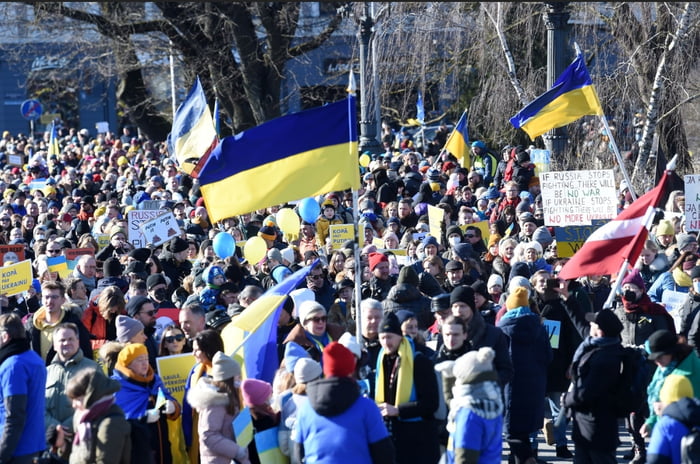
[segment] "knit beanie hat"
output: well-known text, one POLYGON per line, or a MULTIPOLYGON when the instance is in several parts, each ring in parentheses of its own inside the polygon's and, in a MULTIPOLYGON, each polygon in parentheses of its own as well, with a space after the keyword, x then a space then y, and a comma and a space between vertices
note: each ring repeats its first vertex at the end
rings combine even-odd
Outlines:
POLYGON ((271 385, 267 382, 256 379, 245 379, 241 384, 241 392, 245 406, 251 407, 253 406, 265 404, 271 396, 273 391, 271 385))
POLYGON ((391 333, 403 336, 400 323, 396 314, 392 312, 387 312, 384 316, 380 323, 378 330, 378 334, 385 333, 391 333))
POLYGON ((500 275, 496 274, 491 274, 487 282, 487 289, 490 289, 489 290, 495 286, 499 286, 503 289, 503 279, 500 275))
POLYGON ((135 335, 144 330, 143 324, 139 321, 127 316, 122 315, 118 315, 116 321, 116 332, 117 340, 122 343, 128 343, 135 335))
POLYGON ((682 252, 688 246, 694 243, 698 243, 697 242, 696 236, 689 234, 682 233, 677 235, 676 239, 678 251, 682 252))
POLYGON ((177 237, 170 241, 168 249, 171 253, 178 253, 186 250, 190 247, 187 241, 179 237, 177 237))
POLYGON ((142 355, 148 355, 148 351, 145 345, 138 343, 130 343, 125 346, 119 353, 117 360, 117 364, 124 367, 128 367, 136 358, 142 355))
POLYGON ((640 290, 644 291, 646 287, 643 279, 638 269, 635 268, 630 271, 624 278, 622 281, 621 286, 623 286, 626 284, 630 284, 634 285, 640 289, 640 290))
POLYGON ((338 342, 350 350, 355 356, 359 360, 362 356, 362 349, 360 345, 354 336, 348 332, 344 332, 338 340, 338 342))
POLYGON ((103 266, 103 272, 105 277, 114 277, 121 276, 123 271, 122 265, 119 260, 113 257, 109 257, 104 261, 103 266))
POLYGON ((528 296, 528 290, 523 287, 517 287, 508 297, 505 304, 508 311, 520 307, 529 307, 528 296))
POLYGON ((293 373, 295 368, 296 363, 302 359, 306 358, 310 358, 310 356, 306 350, 302 346, 295 342, 292 341, 285 343, 284 362, 287 372, 293 373))
POLYGON ((675 235, 675 229, 673 225, 670 220, 665 219, 661 219, 658 224, 655 231, 655 236, 670 235, 675 235))
POLYGON ((146 287, 149 292, 153 287, 162 284, 167 286, 167 282, 163 274, 159 273, 157 273, 149 275, 146 281, 146 287))
POLYGON ((258 236, 262 237, 261 238, 273 241, 275 240, 277 236, 276 232, 274 228, 271 224, 266 224, 265 226, 261 227, 259 231, 258 232, 258 236))
POLYGON ((553 242, 553 238, 551 234, 548 229, 544 226, 540 226, 534 231, 532 236, 532 240, 538 242, 543 248, 549 246, 553 242))
POLYGON ((388 262, 388 258, 384 254, 376 252, 375 252, 368 254, 368 258, 370 271, 373 271, 378 264, 382 262, 388 262))
POLYGON ((473 382, 476 378, 478 374, 486 372, 493 371, 493 366, 492 362, 495 357, 495 351, 489 347, 483 347, 478 350, 468 352, 457 359, 453 367, 453 373, 458 384, 468 384, 473 382))
POLYGON ((516 288, 521 287, 531 290, 532 288, 530 283, 528 279, 519 275, 517 275, 512 277, 509 281, 508 288, 509 293, 513 292, 516 288))
POLYGON ((297 310, 298 314, 298 318, 301 324, 304 324, 309 317, 313 314, 318 312, 326 314, 326 309, 322 305, 315 301, 303 301, 297 310))
POLYGON ((436 247, 439 248, 439 245, 436 238, 435 237, 430 235, 426 235, 422 241, 422 243, 424 247, 429 246, 431 245, 436 247))
POLYGON ((461 285, 452 290, 450 297, 450 305, 459 302, 466 303, 473 311, 476 306, 475 303, 474 294, 474 290, 470 287, 465 285, 461 285))
POLYGON ((140 310, 143 305, 152 300, 142 295, 137 295, 131 298, 130 298, 126 305, 126 310, 128 315, 132 317, 136 315, 140 310))
POLYGON ((694 393, 692 385, 688 378, 682 375, 676 374, 670 374, 664 379, 662 387, 659 394, 659 398, 661 402, 667 405, 686 397, 690 398, 694 397, 694 393))
POLYGON ((350 350, 338 342, 332 342, 323 349, 322 357, 323 373, 325 377, 348 377, 354 373, 356 364, 356 358, 350 350))
POLYGON ((316 361, 310 358, 301 358, 295 365, 293 372, 295 380, 297 384, 308 383, 320 377, 323 372, 321 365, 316 361))
POLYGON ((414 266, 403 266, 399 272, 397 279, 397 284, 409 284, 415 286, 413 287, 418 287, 419 283, 419 279, 418 275, 413 267, 414 266))
POLYGON ((223 381, 241 375, 241 368, 238 362, 232 358, 226 355, 223 352, 219 351, 213 356, 212 363, 211 376, 214 381, 223 381))

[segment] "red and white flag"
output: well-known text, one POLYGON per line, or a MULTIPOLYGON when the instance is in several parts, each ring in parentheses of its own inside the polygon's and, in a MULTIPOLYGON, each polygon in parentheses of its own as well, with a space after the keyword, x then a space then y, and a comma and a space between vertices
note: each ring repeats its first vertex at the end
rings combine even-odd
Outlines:
POLYGON ((659 205, 666 187, 668 175, 666 170, 659 184, 653 189, 640 197, 624 210, 613 220, 605 224, 593 232, 583 245, 563 267, 557 276, 562 279, 573 279, 583 276, 596 274, 601 275, 613 275, 618 273, 625 259, 633 266, 641 252, 648 235, 647 225, 651 224, 655 208, 659 205))

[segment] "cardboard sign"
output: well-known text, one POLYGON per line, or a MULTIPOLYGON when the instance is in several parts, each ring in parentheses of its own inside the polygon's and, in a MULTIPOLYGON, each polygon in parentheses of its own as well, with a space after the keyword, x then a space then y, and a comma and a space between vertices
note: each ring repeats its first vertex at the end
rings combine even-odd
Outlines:
POLYGON ((3 266, 7 265, 7 263, 17 263, 25 259, 25 250, 24 245, 0 245, 0 254, 3 266))
POLYGON ((662 294, 661 303, 663 303, 669 313, 670 313, 674 320, 674 324, 677 332, 680 333, 683 316, 678 312, 688 297, 688 293, 671 290, 664 290, 662 294))
POLYGON ((540 175, 541 188, 545 221, 545 225, 558 227, 576 225, 591 225, 593 219, 611 219, 617 216, 617 189, 615 185, 613 170, 586 170, 584 171, 562 171, 545 172, 540 175))
POLYGON ((578 226, 556 227, 554 229, 557 248, 557 256, 561 258, 572 257, 581 247, 591 234, 598 228, 609 221, 607 220, 594 220, 590 226, 578 226))
POLYGON ((172 212, 165 212, 165 213, 153 219, 142 223, 140 227, 147 244, 155 247, 181 234, 181 230, 177 221, 172 212))
POLYGON ((331 245, 333 250, 337 250, 342 249, 343 244, 348 241, 354 241, 355 237, 355 232, 354 225, 350 224, 333 224, 329 226, 329 236, 331 240, 331 245))
POLYGON ((128 229, 128 241, 136 248, 143 248, 147 247, 147 242, 146 238, 142 232, 140 225, 155 218, 168 211, 164 210, 132 210, 127 213, 128 229))
POLYGON ((185 386, 189 373, 197 361, 191 353, 184 354, 158 357, 156 359, 158 372, 164 384, 172 396, 181 404, 183 403, 185 386))
POLYGON ((33 277, 31 264, 31 260, 25 260, 18 263, 0 268, 0 294, 7 296, 11 296, 19 294, 29 289, 31 285, 33 277))
POLYGON ((24 164, 24 155, 20 154, 10 154, 8 155, 7 156, 7 164, 10 165, 19 166, 23 166, 24 164))
POLYGON ((684 189, 685 199, 685 218, 686 220, 685 227, 687 231, 700 231, 700 175, 684 175, 684 181, 685 185, 684 189))
POLYGON ((428 204, 428 214, 430 231, 430 235, 431 235, 437 239, 438 243, 442 244, 442 226, 444 219, 445 211, 442 209, 428 204))
POLYGON ((109 243, 110 239, 109 234, 93 234, 94 237, 97 242, 98 246, 100 250, 104 248, 109 245, 109 243))

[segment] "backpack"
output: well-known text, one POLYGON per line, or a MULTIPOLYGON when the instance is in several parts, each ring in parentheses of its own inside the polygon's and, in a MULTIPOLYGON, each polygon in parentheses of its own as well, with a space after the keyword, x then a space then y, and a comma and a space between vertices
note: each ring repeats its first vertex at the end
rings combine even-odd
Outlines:
POLYGON ((614 411, 617 417, 621 418, 628 417, 631 413, 639 411, 646 403, 646 392, 650 369, 647 359, 641 350, 633 347, 623 347, 621 355, 621 368, 620 377, 617 385, 614 391, 613 406, 614 411))
POLYGON ((700 427, 696 426, 693 426, 687 435, 683 436, 681 440, 681 464, 696 464, 700 463, 700 427))

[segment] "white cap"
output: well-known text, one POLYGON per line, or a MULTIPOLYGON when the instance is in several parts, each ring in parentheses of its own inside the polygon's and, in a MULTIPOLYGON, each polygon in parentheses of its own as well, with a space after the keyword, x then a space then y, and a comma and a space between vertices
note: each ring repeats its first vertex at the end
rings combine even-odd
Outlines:
POLYGON ((338 344, 339 343, 343 345, 353 353, 358 360, 361 358, 362 352, 361 346, 357 343, 356 339, 353 335, 348 332, 344 332, 338 340, 338 344))

